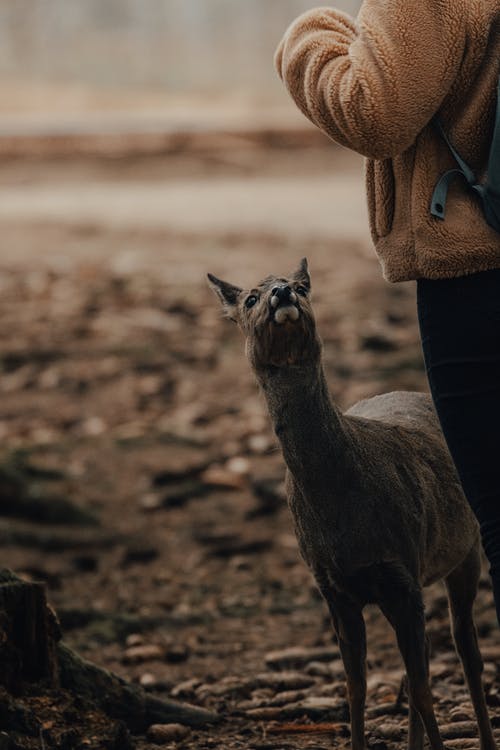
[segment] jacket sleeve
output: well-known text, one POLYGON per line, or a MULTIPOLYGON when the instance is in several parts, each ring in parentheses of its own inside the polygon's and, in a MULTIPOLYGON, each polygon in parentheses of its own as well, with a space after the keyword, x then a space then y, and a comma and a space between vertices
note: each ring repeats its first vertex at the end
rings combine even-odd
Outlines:
POLYGON ((439 108, 457 75, 466 46, 466 10, 464 0, 364 0, 356 21, 345 13, 329 8, 319 8, 304 13, 288 29, 275 54, 276 67, 290 94, 305 115, 335 141, 368 157, 380 159, 392 157, 408 148, 439 108))

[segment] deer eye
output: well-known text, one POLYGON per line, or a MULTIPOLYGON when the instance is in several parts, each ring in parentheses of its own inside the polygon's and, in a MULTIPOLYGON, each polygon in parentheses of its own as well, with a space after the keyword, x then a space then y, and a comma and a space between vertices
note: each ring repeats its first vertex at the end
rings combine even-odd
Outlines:
POLYGON ((254 306, 258 300, 258 297, 255 295, 250 295, 245 301, 245 307, 248 309, 254 306))
POLYGON ((307 293, 307 289, 303 286, 299 286, 294 290, 301 296, 306 297, 308 292, 307 293))

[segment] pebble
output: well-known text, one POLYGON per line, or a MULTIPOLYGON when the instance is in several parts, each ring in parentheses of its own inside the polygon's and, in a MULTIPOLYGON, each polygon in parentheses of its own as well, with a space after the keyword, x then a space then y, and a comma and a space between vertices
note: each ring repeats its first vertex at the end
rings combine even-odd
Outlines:
POLYGON ((225 467, 230 473, 243 476, 247 476, 250 472, 250 463, 246 457, 240 456, 235 456, 226 462, 225 467))
POLYGON ((160 509, 162 506, 162 501, 159 495, 152 493, 147 493, 140 497, 138 502, 141 509, 145 511, 154 511, 160 509))
POLYGON ((480 650, 484 662, 500 663, 500 645, 483 645, 480 650))
POLYGON ((381 738, 386 740, 397 741, 401 740, 404 733, 401 727, 395 724, 389 723, 384 723, 377 726, 374 731, 381 738))
POLYGON ((189 736, 191 730, 187 727, 179 724, 155 724, 150 726, 147 732, 147 739, 158 744, 164 744, 168 742, 182 740, 189 736))
POLYGON ((327 677, 331 676, 332 672, 330 664, 322 662, 314 661, 306 665, 304 670, 306 674, 313 676, 322 676, 327 677))
POLYGON ((139 633, 134 633, 127 636, 126 641, 126 646, 130 648, 138 646, 143 644, 144 640, 143 636, 139 633))
POLYGON ((278 669, 293 668, 302 668, 311 662, 330 662, 339 658, 339 651, 338 647, 309 648, 297 647, 293 647, 285 650, 270 652, 265 656, 265 661, 267 666, 278 669))
POLYGON ((212 465, 205 470, 201 475, 201 478, 204 483, 211 486, 226 489, 239 489, 243 487, 245 483, 245 479, 243 475, 232 472, 221 466, 216 465, 212 465))
POLYGON ((254 709, 278 708, 298 702, 306 698, 304 691, 288 691, 281 693, 274 697, 271 695, 262 695, 262 693, 268 691, 255 691, 251 700, 245 700, 237 703, 238 712, 247 712, 254 709))
POLYGON ((275 720, 282 721, 288 721, 303 717, 307 717, 313 720, 326 721, 347 721, 348 717, 348 708, 347 703, 344 699, 323 697, 311 696, 301 701, 280 707, 269 706, 248 710, 245 714, 248 718, 261 721, 275 720))
POLYGON ((453 666, 441 663, 436 663, 431 665, 431 679, 437 679, 441 680, 455 674, 456 670, 453 666))
POLYGON ((467 707, 463 706, 458 706, 451 709, 450 714, 450 718, 452 722, 470 721, 474 720, 471 711, 467 707))
POLYGON ((497 664, 490 661, 485 661, 483 669, 483 676, 485 680, 489 679, 494 680, 498 672, 497 664))
POLYGON ((291 690, 293 691, 288 691, 282 692, 270 700, 268 705, 273 707, 286 705, 298 702, 304 699, 305 695, 303 691, 291 690))
POLYGON ((297 672, 261 673, 249 678, 243 678, 235 676, 229 676, 213 684, 202 684, 196 689, 196 694, 199 699, 203 699, 208 695, 216 696, 237 695, 244 697, 250 696, 255 691, 261 689, 270 689, 275 693, 305 689, 315 684, 315 680, 311 677, 297 672))
POLYGON ((158 659, 163 659, 164 654, 164 650, 158 646, 152 644, 150 645, 139 645, 128 648, 124 653, 122 658, 123 664, 136 664, 147 661, 158 659))
POLYGON ((95 416, 91 416, 85 420, 82 424, 81 428, 83 433, 88 436, 98 436, 105 432, 107 428, 106 424, 102 418, 95 416))
POLYGON ((199 700, 203 700, 208 696, 213 696, 220 697, 228 695, 236 695, 240 694, 247 695, 251 692, 246 685, 246 681, 236 677, 227 677, 218 682, 210 684, 204 683, 200 685, 196 688, 196 695, 199 700))
POLYGON ((180 683, 174 687, 171 691, 171 696, 174 698, 194 696, 196 689, 201 684, 199 678, 191 678, 180 683))
POLYGON ((460 722, 456 722, 441 726, 441 734, 444 739, 473 738, 477 737, 478 732, 477 725, 474 721, 464 721, 460 722))
POLYGON ((251 452, 257 454, 264 454, 269 451, 272 446, 272 441, 267 435, 263 434, 253 434, 248 439, 248 447, 251 452))
POLYGON ((398 690, 401 684, 401 681, 403 677, 403 672, 400 670, 395 670, 375 671, 375 670, 368 674, 367 681, 367 689, 370 691, 375 691, 381 688, 385 688, 389 687, 394 690, 398 690))
POLYGON ((147 690, 154 688, 157 684, 157 680, 154 674, 149 673, 145 673, 140 676, 139 682, 142 687, 147 690))

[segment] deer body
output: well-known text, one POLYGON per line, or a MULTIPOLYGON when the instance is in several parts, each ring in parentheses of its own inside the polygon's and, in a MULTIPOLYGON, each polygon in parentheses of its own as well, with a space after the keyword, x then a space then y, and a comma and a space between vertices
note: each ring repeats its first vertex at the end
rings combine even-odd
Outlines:
POLYGON ((212 285, 247 336, 247 354, 264 393, 287 468, 287 495, 301 554, 310 567, 332 615, 346 672, 350 707, 353 750, 364 750, 364 708, 366 693, 366 641, 362 609, 366 603, 377 603, 395 630, 408 675, 410 710, 408 743, 410 750, 422 750, 425 729, 433 750, 442 750, 443 746, 434 713, 428 679, 428 655, 425 637, 422 587, 443 578, 447 586, 456 647, 461 659, 478 720, 482 750, 495 748, 481 681, 482 663, 471 613, 480 571, 478 526, 463 492, 429 396, 419 393, 395 392, 361 401, 342 414, 330 398, 321 362, 321 348, 309 300, 310 281, 305 261, 290 279, 270 277, 249 293, 210 277, 212 285))
MULTIPOLYGON (((429 396, 418 393, 393 393, 358 403, 343 416, 330 405, 326 391, 318 387, 318 397, 328 400, 315 408, 302 391, 297 393, 299 406, 295 409, 290 394, 281 386, 280 379, 274 375, 263 384, 271 415, 280 414, 275 423, 288 470, 287 491, 301 552, 312 569, 333 560, 338 575, 348 578, 379 564, 389 565, 394 561, 412 571, 423 587, 447 576, 478 541, 477 524, 464 497, 455 469, 451 462, 429 396), (326 417, 328 427, 322 427, 326 417)), ((368 601, 375 601, 373 593, 367 591, 368 601)))

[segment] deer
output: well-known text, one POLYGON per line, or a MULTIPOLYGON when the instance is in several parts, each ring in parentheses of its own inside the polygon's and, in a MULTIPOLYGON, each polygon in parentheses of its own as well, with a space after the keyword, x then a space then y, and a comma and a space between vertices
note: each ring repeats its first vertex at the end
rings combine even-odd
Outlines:
POLYGON ((396 391, 361 400, 342 413, 331 398, 322 364, 322 348, 311 303, 311 279, 305 257, 291 276, 268 276, 251 289, 244 289, 208 274, 209 284, 218 297, 227 316, 238 324, 246 339, 246 354, 262 391, 286 466, 286 494, 301 555, 310 569, 330 613, 346 675, 352 750, 366 750, 364 715, 366 699, 366 634, 363 610, 366 604, 376 604, 393 628, 405 668, 409 699, 408 750, 422 750, 426 733, 432 750, 443 750, 444 746, 435 715, 429 679, 429 649, 425 631, 423 588, 442 579, 446 588, 455 647, 460 659, 478 723, 481 750, 496 749, 482 684, 483 667, 473 615, 481 565, 479 527, 464 494, 429 394, 420 392, 396 391))

